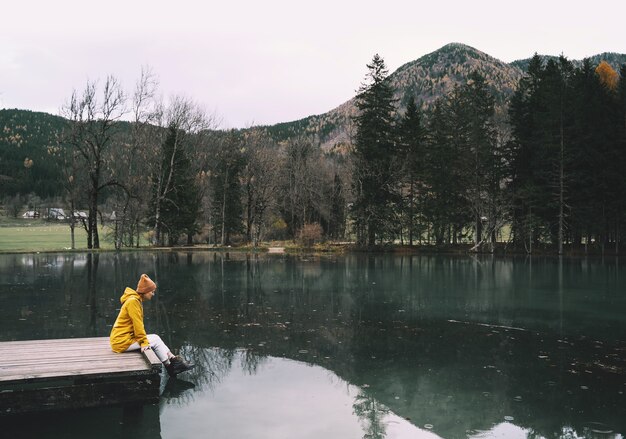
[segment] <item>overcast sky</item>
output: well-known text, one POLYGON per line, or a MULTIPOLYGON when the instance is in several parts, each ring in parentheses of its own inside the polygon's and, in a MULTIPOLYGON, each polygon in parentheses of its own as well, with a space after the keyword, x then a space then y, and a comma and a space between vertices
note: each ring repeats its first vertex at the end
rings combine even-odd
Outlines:
POLYGON ((377 52, 384 58, 390 71, 452 42, 462 42, 506 62, 529 57, 535 52, 577 59, 603 52, 626 52, 623 1, 584 2, 537 0, 511 2, 504 0, 485 1, 349 0, 321 0, 302 2, 295 0, 224 0, 220 2, 183 0, 109 0, 102 2, 79 0, 4 1, 0 9, 0 108, 21 108, 58 114, 59 109, 75 89, 82 89, 87 82, 115 74, 130 91, 144 66, 150 66, 160 79, 160 90, 164 96, 183 95, 192 98, 210 112, 220 116, 223 129, 289 121, 328 111, 352 97, 366 74, 366 65, 377 52))

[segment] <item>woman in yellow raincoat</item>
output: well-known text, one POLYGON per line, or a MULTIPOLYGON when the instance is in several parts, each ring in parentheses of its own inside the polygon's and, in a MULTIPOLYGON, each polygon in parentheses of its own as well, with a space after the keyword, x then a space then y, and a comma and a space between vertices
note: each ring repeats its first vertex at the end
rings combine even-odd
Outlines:
POLYGON ((142 274, 135 290, 127 287, 120 299, 122 305, 118 316, 113 326, 110 336, 110 344, 113 351, 120 353, 141 349, 142 352, 151 348, 165 367, 168 373, 172 377, 182 372, 189 370, 194 367, 179 356, 173 355, 169 349, 157 334, 146 334, 143 321, 143 302, 152 299, 155 294, 157 286, 146 274, 142 274))

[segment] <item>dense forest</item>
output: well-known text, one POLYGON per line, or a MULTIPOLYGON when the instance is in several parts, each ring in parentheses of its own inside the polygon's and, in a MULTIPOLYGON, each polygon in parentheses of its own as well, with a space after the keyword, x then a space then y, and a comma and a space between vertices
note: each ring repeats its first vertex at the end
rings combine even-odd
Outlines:
POLYGON ((7 215, 54 206, 87 213, 85 219, 69 217, 70 228, 85 227, 89 248, 99 248, 98 222, 110 220, 116 247, 138 245, 138 236, 148 230, 155 246, 200 242, 224 245, 282 239, 353 241, 362 247, 386 244, 465 245, 473 251, 495 251, 503 247, 528 252, 548 249, 556 253, 579 251, 619 251, 626 223, 626 182, 620 171, 626 163, 626 67, 616 68, 603 61, 572 62, 565 58, 535 56, 523 64, 527 71, 518 78, 513 74, 504 77, 511 93, 499 95, 483 70, 475 69, 443 87, 440 94, 427 102, 420 100, 414 84, 399 95, 396 85, 403 69, 389 76, 383 59, 377 54, 367 66, 365 80, 356 95, 349 136, 331 147, 320 147, 323 131, 312 134, 303 128, 310 119, 291 124, 225 131, 191 99, 175 97, 166 102, 158 98, 157 82, 152 72, 144 72, 132 93, 126 93, 113 76, 74 92, 59 117, 18 110, 0 110, 0 194, 7 215))
POLYGON ((464 84, 455 86, 447 95, 437 100, 431 110, 422 117, 411 101, 402 119, 396 120, 393 93, 385 79, 384 63, 377 56, 369 66, 371 81, 358 97, 357 132, 354 149, 356 157, 354 193, 358 203, 354 218, 368 236, 361 236, 357 227, 357 241, 364 244, 407 237, 411 245, 415 236, 437 244, 473 242, 473 250, 494 249, 505 228, 509 230, 507 241, 531 253, 534 245, 551 244, 560 255, 566 245, 573 248, 613 244, 617 253, 624 225, 626 182, 621 173, 626 155, 626 79, 626 65, 619 74, 606 61, 594 66, 586 59, 579 68, 563 57, 545 62, 538 55, 530 60, 527 73, 521 78, 508 106, 508 127, 496 124, 495 99, 484 78, 477 72, 471 73, 464 84), (381 149, 392 153, 381 155, 381 149))

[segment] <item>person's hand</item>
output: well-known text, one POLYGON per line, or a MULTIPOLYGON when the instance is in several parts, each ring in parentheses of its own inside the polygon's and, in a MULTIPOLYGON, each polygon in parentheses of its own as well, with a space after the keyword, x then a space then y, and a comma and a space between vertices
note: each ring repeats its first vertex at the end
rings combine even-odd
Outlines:
POLYGON ((141 352, 145 352, 147 350, 151 349, 151 346, 149 345, 145 346, 142 346, 141 348, 141 352))

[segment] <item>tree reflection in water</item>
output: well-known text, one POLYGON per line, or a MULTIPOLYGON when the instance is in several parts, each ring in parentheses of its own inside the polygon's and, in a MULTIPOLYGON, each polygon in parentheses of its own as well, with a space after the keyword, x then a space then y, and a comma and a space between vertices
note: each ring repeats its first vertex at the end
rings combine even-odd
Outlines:
POLYGON ((390 410, 374 398, 368 395, 363 392, 359 392, 355 398, 353 406, 354 413, 359 417, 365 431, 363 439, 383 439, 386 435, 386 429, 384 421, 384 417, 389 414, 390 410))

